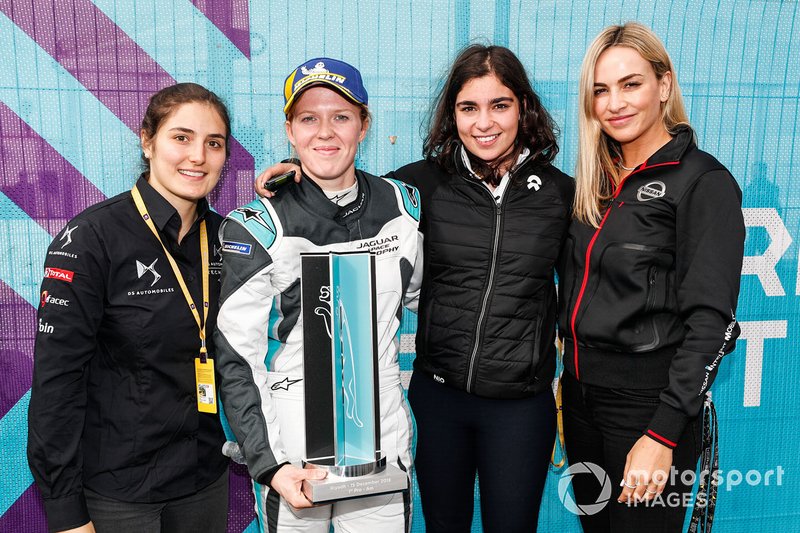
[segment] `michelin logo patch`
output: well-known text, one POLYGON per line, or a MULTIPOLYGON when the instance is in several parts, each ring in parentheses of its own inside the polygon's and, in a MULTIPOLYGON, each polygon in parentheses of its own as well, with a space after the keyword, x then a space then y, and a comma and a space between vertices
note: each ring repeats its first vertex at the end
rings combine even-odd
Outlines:
POLYGON ((249 256, 252 254, 252 244, 236 242, 232 241, 222 241, 222 248, 223 252, 226 252, 249 256))

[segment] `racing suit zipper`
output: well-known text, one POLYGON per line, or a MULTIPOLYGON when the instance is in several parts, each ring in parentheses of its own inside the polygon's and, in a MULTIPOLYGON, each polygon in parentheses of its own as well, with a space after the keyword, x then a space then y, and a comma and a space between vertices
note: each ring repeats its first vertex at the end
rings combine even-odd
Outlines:
MULTIPOLYGON (((492 251, 492 257, 490 266, 488 282, 483 295, 481 307, 475 331, 475 340, 471 355, 467 377, 466 391, 471 394, 475 368, 475 363, 481 342, 481 334, 483 323, 486 313, 486 309, 493 285, 499 247, 499 241, 501 228, 502 206, 506 198, 511 191, 506 190, 499 205, 495 199, 487 189, 487 192, 491 197, 496 206, 495 223, 495 230, 492 251)), ((486 188, 482 184, 481 188, 486 188)))
POLYGON ((616 202, 620 209, 625 202, 617 202, 617 198, 621 192, 623 186, 630 177, 644 170, 662 166, 678 165, 681 161, 673 161, 655 164, 650 166, 645 162, 621 180, 614 193, 611 202, 602 219, 599 226, 595 231, 587 247, 584 262, 584 271, 581 286, 572 311, 572 315, 570 321, 570 329, 572 334, 573 344, 573 361, 575 369, 575 375, 576 379, 580 380, 578 340, 576 332, 576 320, 580 307, 581 301, 583 297, 588 283, 591 253, 600 232, 603 228, 616 202))

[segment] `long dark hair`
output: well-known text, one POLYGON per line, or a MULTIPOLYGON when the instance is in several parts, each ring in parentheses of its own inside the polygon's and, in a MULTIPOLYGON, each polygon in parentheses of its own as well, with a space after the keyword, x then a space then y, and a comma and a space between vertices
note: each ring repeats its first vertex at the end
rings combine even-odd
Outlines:
POLYGON ((556 125, 532 87, 523 65, 512 51, 504 47, 473 44, 462 51, 454 62, 431 110, 428 131, 424 141, 423 154, 425 158, 434 161, 448 171, 454 171, 454 152, 460 145, 455 118, 455 107, 457 95, 468 81, 492 74, 515 94, 519 102, 521 115, 518 132, 511 153, 494 161, 483 161, 468 152, 473 170, 486 181, 496 185, 502 176, 498 175, 500 168, 509 168, 514 163, 525 148, 529 149, 534 160, 542 164, 551 163, 558 151, 556 125))
MULTIPOLYGON (((153 139, 162 123, 181 105, 196 102, 205 104, 218 112, 225 126, 225 139, 226 157, 230 155, 229 141, 231 126, 229 114, 226 106, 216 94, 201 85, 194 83, 179 83, 164 88, 151 96, 148 106, 142 121, 140 131, 149 139, 153 139)), ((149 172, 149 162, 143 152, 142 157, 145 173, 149 172)))

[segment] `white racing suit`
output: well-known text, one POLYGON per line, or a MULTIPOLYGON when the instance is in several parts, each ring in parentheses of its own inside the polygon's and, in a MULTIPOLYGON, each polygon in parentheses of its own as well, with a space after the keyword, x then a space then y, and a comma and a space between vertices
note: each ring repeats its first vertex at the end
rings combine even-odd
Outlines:
POLYGON ((398 331, 403 304, 415 310, 422 268, 418 191, 410 186, 357 171, 358 193, 356 200, 342 208, 331 202, 310 178, 284 186, 273 199, 258 199, 228 215, 221 230, 223 253, 221 304, 215 335, 221 399, 228 420, 243 451, 253 480, 257 514, 262 531, 317 531, 327 533, 332 522, 337 531, 408 531, 410 520, 410 497, 408 491, 347 500, 303 510, 292 509, 266 482, 278 466, 288 461, 299 467, 305 455, 305 434, 303 388, 303 335, 300 286, 301 253, 370 251, 376 255, 377 331, 381 448, 388 462, 408 472, 411 466, 412 419, 400 384, 398 331))

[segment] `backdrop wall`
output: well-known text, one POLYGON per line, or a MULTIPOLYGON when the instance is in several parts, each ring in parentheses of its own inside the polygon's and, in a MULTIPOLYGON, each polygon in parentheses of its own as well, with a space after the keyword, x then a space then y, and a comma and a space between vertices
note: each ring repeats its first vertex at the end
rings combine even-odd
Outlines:
MULTIPOLYGON (((791 358, 797 352, 800 275, 796 239, 800 238, 800 181, 792 179, 795 164, 800 163, 800 15, 797 1, 761 0, 667 1, 403 0, 319 1, 279 0, 0 0, 0 251, 0 504, 0 531, 46 532, 41 503, 25 460, 26 425, 38 291, 46 247, 67 220, 89 205, 130 188, 138 174, 138 125, 150 94, 174 81, 197 81, 223 96, 234 114, 232 156, 212 204, 223 213, 251 199, 254 171, 289 154, 283 130, 282 83, 289 70, 307 58, 324 55, 345 59, 361 68, 375 120, 358 165, 376 174, 390 170, 421 157, 421 131, 432 95, 457 51, 471 41, 507 45, 520 56, 561 129, 561 151, 555 163, 570 174, 574 167, 577 139, 576 101, 579 66, 587 44, 605 25, 636 19, 651 26, 663 38, 674 61, 700 145, 727 165, 742 186, 748 229, 739 313, 743 334, 735 352, 726 357, 713 391, 721 424, 720 464, 724 472, 716 516, 717 532, 775 530, 800 531, 800 510, 795 503, 800 487, 796 411, 800 406, 799 373, 791 358)), ((577 519, 562 506, 557 489, 559 472, 552 472, 541 512, 541 531, 578 531, 577 519)), ((240 468, 233 473, 229 532, 255 531, 247 476, 240 468)), ((403 371, 412 369, 414 316, 408 316, 402 334, 403 371)), ((425 531, 418 505, 413 530, 425 531)))

